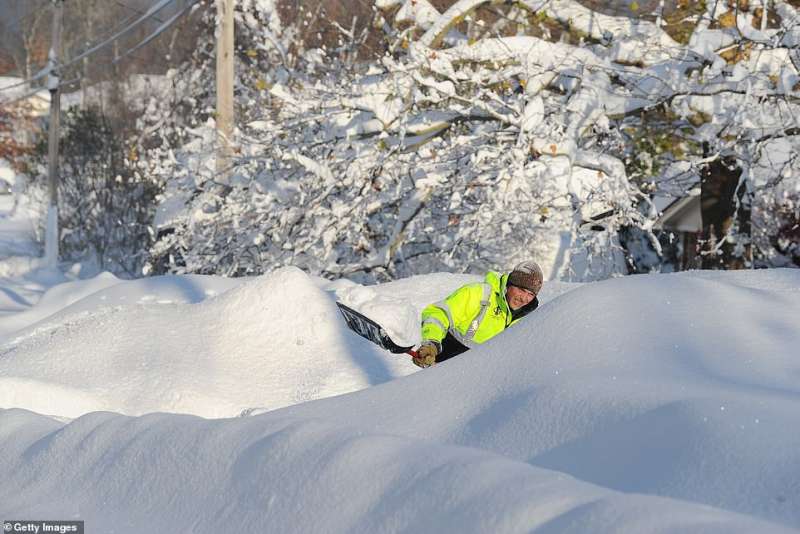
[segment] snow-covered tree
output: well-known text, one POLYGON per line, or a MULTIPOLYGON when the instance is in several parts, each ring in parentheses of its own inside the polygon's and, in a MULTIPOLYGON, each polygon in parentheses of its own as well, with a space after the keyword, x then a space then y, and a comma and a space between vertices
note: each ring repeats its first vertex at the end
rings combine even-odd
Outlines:
POLYGON ((539 259, 552 277, 591 279, 626 272, 619 236, 622 229, 635 229, 658 253, 660 245, 652 229, 658 214, 652 197, 684 194, 715 172, 735 176, 734 211, 704 241, 706 256, 740 258, 742 265, 752 265, 753 246, 759 263, 773 263, 779 252, 767 228, 772 222, 771 202, 793 198, 796 135, 794 89, 799 74, 793 63, 798 16, 789 3, 679 3, 671 12, 661 11, 654 21, 603 15, 571 0, 501 2, 460 0, 442 14, 424 0, 377 0, 377 22, 387 37, 387 53, 374 62, 356 62, 341 51, 364 38, 343 28, 341 49, 300 50, 293 28, 281 26, 272 2, 244 2, 237 14, 238 70, 238 163, 229 184, 214 177, 210 71, 212 48, 202 49, 197 63, 176 76, 178 102, 193 110, 197 123, 162 130, 181 142, 161 143, 154 171, 170 177, 158 222, 161 233, 150 264, 156 271, 213 272, 231 275, 262 272, 290 263, 327 276, 347 275, 376 280, 436 269, 471 270, 508 265, 527 256, 539 259), (752 212, 752 233, 746 226, 745 211, 752 212))

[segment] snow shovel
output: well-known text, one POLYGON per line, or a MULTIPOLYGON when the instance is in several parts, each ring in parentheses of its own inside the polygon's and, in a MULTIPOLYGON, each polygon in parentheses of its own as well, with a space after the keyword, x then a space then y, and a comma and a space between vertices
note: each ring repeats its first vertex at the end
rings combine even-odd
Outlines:
POLYGON ((399 345, 392 340, 386 332, 384 328, 371 319, 341 303, 337 302, 337 305, 344 318, 347 325, 350 329, 362 337, 374 343, 384 349, 395 354, 408 354, 416 358, 416 351, 412 350, 414 346, 403 346, 399 345))

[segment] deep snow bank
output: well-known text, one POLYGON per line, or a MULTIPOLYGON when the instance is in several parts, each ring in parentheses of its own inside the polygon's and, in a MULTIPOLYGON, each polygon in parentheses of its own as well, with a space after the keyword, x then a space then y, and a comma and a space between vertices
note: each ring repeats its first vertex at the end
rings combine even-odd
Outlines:
POLYGON ((125 304, 124 296, 131 292, 131 283, 147 288, 147 281, 113 285, 100 294, 92 293, 90 305, 80 299, 58 313, 16 334, 0 356, 0 406, 24 408, 47 414, 73 417, 99 409, 138 415, 154 411, 184 412, 207 416, 231 416, 253 407, 270 409, 359 389, 411 371, 413 367, 354 339, 347 333, 331 297, 299 269, 288 268, 242 283, 216 297, 205 298, 205 292, 195 289, 194 304, 188 287, 179 288, 190 294, 178 303, 162 295, 125 304), (97 308, 99 298, 109 306, 97 308))
MULTIPOLYGON (((92 279, 64 282, 42 291, 42 295, 36 300, 35 306, 31 306, 25 297, 19 294, 13 288, 3 287, 3 294, 4 300, 11 300, 24 309, 7 315, 0 320, 0 339, 4 343, 8 342, 14 334, 44 320, 51 318, 60 313, 69 314, 72 304, 81 301, 87 301, 88 296, 120 283, 119 279, 110 273, 102 273, 92 279)), ((9 309, 8 305, 4 303, 3 309, 9 309)))
MULTIPOLYGON (((262 526, 279 531, 428 531, 455 530, 493 532, 717 531, 766 532, 784 526, 800 529, 800 358, 800 270, 733 272, 629 277, 584 285, 551 301, 502 336, 445 364, 352 394, 305 403, 253 417, 208 421, 189 416, 157 415, 138 418, 93 413, 66 425, 18 409, 2 413, 0 423, 0 480, 0 516, 79 516, 99 525, 119 524, 118 530, 246 530, 262 526)), ((227 325, 221 332, 233 330, 223 313, 225 302, 254 315, 263 310, 253 303, 289 297, 260 278, 250 290, 233 291, 166 317, 184 335, 183 316, 227 325)), ((281 274, 290 284, 307 284, 308 303, 319 289, 293 270, 281 274)), ((303 304, 302 310, 324 323, 330 303, 317 299, 321 308, 303 304)), ((166 333, 137 315, 129 327, 166 333)), ((230 363, 223 359, 219 375, 228 377, 230 363)), ((257 324, 242 330, 248 338, 256 336, 257 324)), ((339 328, 320 324, 321 335, 339 328)), ((52 335, 67 335, 69 324, 52 335)), ((305 365, 326 364, 315 357, 305 365)), ((180 376, 173 367, 165 376, 180 376)))
POLYGON ((629 277, 584 285, 548 303, 517 328, 464 355, 413 377, 326 402, 323 406, 296 406, 292 414, 327 417, 342 424, 361 420, 369 431, 419 437, 430 440, 483 448, 525 462, 566 472, 579 478, 622 491, 652 493, 705 503, 800 526, 800 432, 800 270, 698 273, 629 277), (385 409, 402 399, 403 410, 385 409))
POLYGON ((693 532, 744 533, 789 532, 776 525, 721 510, 663 498, 618 493, 476 449, 462 448, 395 436, 365 433, 317 418, 299 418, 287 413, 226 420, 204 420, 191 416, 156 414, 135 418, 105 413, 88 414, 61 428, 54 421, 22 410, 0 410, 0 477, 0 516, 8 518, 81 518, 89 532, 129 533, 148 532, 280 532, 284 533, 345 532, 556 532, 560 533, 651 532, 693 532))

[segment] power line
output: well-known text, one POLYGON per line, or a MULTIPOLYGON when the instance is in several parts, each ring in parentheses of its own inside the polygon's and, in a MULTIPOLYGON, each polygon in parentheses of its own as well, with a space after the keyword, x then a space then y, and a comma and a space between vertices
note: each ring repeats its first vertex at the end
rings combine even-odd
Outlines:
MULTIPOLYGON (((141 16, 125 28, 80 54, 66 63, 57 66, 58 68, 65 69, 85 58, 104 48, 121 37, 128 33, 159 12, 170 3, 177 0, 158 0, 158 2, 152 6, 141 16)), ((52 66, 48 64, 35 75, 30 78, 9 86, 0 89, 0 92, 25 85, 43 78, 51 74, 52 66)), ((198 0, 196 0, 190 5, 194 5, 198 0)))
MULTIPOLYGON (((101 30, 99 34, 93 37, 97 41, 105 38, 119 31, 124 28, 129 24, 137 17, 137 13, 142 14, 143 12, 139 10, 133 10, 136 12, 130 15, 129 15, 121 22, 109 29, 101 30)), ((20 22, 33 16, 33 13, 23 13, 18 10, 18 14, 14 22, 8 27, 11 27, 20 22)), ((49 9, 53 9, 53 3, 49 0, 46 4, 49 9)), ((90 43, 86 43, 86 48, 82 49, 81 52, 88 50, 92 46, 90 43)), ((120 3, 116 0, 115 1, 122 7, 126 7, 129 9, 134 9, 120 3)), ((155 16, 156 20, 161 20, 156 17, 155 16)))
MULTIPOLYGON (((148 44, 162 33, 168 29, 178 20, 202 0, 191 0, 186 6, 173 16, 166 21, 144 39, 131 48, 127 50, 110 62, 106 62, 99 66, 108 66, 116 63, 129 55, 135 55, 136 52, 148 44)), ((23 95, 6 102, 0 102, 0 106, 7 105, 26 99, 40 92, 43 89, 34 89, 23 95)), ((60 82, 60 85, 68 85, 76 83, 82 80, 83 76, 79 76, 66 82, 60 82)), ((61 68, 63 68, 74 63, 79 59, 75 58, 61 68)), ((0 88, 0 92, 6 89, 14 86, 10 86, 5 88, 0 88)))
POLYGON ((33 89, 24 94, 7 101, 0 101, 0 107, 11 105, 17 102, 27 100, 27 99, 37 95, 37 94, 47 90, 40 88, 36 88, 38 89, 33 89))
POLYGON ((168 29, 179 19, 201 0, 191 0, 185 7, 170 18, 163 22, 156 30, 143 40, 132 48, 130 49, 122 55, 114 59, 112 64, 116 64, 121 59, 145 46, 162 33, 168 29))
MULTIPOLYGON (((121 28, 125 28, 129 24, 139 15, 145 14, 145 12, 122 3, 118 0, 114 0, 117 5, 123 8, 133 11, 127 18, 109 30, 103 31, 96 39, 104 39, 108 36, 118 32, 121 28)), ((152 18, 158 22, 163 23, 163 20, 153 14, 152 18)), ((101 65, 109 65, 115 63, 115 60, 111 63, 104 63, 101 65)), ((163 66, 168 66, 162 62, 158 62, 163 66)), ((89 50, 90 45, 82 51, 89 50)))
POLYGON ((68 62, 62 65, 61 68, 66 68, 76 63, 86 57, 98 51, 128 33, 160 11, 170 3, 178 0, 160 0, 145 13, 134 22, 104 41, 72 59, 68 62))
MULTIPOLYGON (((39 2, 40 5, 34 7, 34 9, 24 11, 20 4, 17 4, 16 11, 17 15, 11 23, 6 25, 10 32, 11 28, 22 24, 29 19, 38 15, 42 19, 47 17, 49 13, 37 11, 42 8, 49 10, 53 9, 54 5, 51 1, 46 2, 39 2)), ((24 80, 15 84, 0 88, 0 92, 25 85, 28 80, 24 80)), ((21 32, 17 32, 16 37, 24 41, 24 39, 21 32)), ((13 55, 9 51, 9 56, 13 55)))
MULTIPOLYGON (((136 18, 136 14, 131 14, 120 23, 108 30, 101 31, 99 35, 94 38, 98 40, 104 39, 108 36, 113 34, 121 29, 125 27, 129 24, 136 18)), ((87 43, 87 47, 83 51, 88 50, 92 45, 87 43)))
MULTIPOLYGON (((109 62, 107 61, 94 67, 112 66, 130 55, 138 57, 135 53, 172 26, 184 14, 202 0, 190 0, 192 1, 177 14, 166 21, 153 32, 131 48, 126 50, 109 62)), ((155 61, 165 67, 170 66, 157 59, 150 58, 149 61, 155 61)))
MULTIPOLYGON (((128 10, 132 11, 141 15, 145 13, 141 10, 126 4, 118 0, 113 0, 118 6, 128 10)), ((152 18, 162 24, 165 22, 158 17, 153 16, 152 18)))

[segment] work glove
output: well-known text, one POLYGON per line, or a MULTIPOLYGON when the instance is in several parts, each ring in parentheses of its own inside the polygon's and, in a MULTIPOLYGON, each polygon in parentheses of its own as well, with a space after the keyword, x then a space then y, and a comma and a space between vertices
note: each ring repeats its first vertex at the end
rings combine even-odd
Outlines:
POLYGON ((426 368, 435 364, 435 359, 439 352, 439 349, 436 343, 432 342, 424 342, 417 351, 417 355, 412 358, 414 364, 422 368, 426 368))

